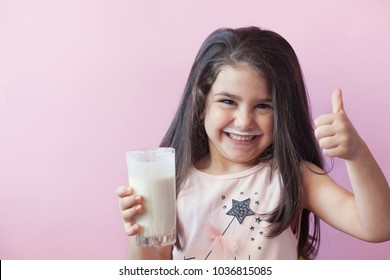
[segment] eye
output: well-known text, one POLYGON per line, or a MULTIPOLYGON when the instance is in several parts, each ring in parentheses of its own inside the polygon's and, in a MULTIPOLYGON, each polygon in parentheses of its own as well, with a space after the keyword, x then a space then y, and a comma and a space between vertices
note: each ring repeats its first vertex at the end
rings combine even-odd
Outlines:
POLYGON ((228 99, 224 99, 219 102, 221 102, 228 105, 233 105, 236 103, 232 100, 228 99))
POLYGON ((262 103, 255 106, 257 107, 255 108, 264 109, 272 110, 273 108, 272 104, 266 103, 262 103))

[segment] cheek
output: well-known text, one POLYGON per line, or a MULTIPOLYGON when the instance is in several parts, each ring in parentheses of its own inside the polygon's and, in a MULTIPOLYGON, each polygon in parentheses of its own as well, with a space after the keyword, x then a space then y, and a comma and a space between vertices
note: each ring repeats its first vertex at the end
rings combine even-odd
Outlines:
POLYGON ((210 128, 218 129, 222 129, 229 121, 230 119, 229 114, 228 114, 224 111, 220 109, 215 107, 211 107, 210 109, 206 111, 204 122, 205 122, 205 127, 207 126, 210 128))
POLYGON ((269 122, 269 131, 273 136, 274 128, 274 122, 272 118, 269 122))
POLYGON ((213 133, 215 129, 215 116, 214 116, 208 112, 206 112, 204 119, 204 128, 206 132, 207 137, 212 137, 213 133))
POLYGON ((267 136, 269 142, 272 143, 273 141, 274 127, 274 123, 273 118, 272 118, 263 122, 263 131, 267 136))
POLYGON ((273 116, 263 116, 258 122, 258 123, 260 127, 263 131, 264 132, 268 134, 273 134, 274 128, 274 123, 273 116))

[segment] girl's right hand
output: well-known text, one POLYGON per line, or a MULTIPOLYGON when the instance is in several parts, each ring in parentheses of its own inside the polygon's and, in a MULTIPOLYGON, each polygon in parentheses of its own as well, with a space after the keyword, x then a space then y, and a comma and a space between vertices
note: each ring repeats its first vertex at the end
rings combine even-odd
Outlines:
POLYGON ((136 224, 134 221, 135 217, 140 214, 143 210, 143 197, 139 195, 134 195, 134 191, 133 187, 119 186, 116 191, 119 198, 119 206, 121 214, 123 221, 125 231, 129 236, 133 236, 139 233, 141 229, 140 225, 136 224))

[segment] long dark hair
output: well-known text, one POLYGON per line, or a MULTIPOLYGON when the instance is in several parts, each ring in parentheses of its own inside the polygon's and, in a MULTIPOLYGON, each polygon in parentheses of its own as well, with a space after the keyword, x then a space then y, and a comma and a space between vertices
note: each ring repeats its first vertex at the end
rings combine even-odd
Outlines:
MULTIPOLYGON (((233 29, 224 28, 214 31, 205 41, 200 48, 190 72, 179 107, 169 128, 160 146, 176 148, 177 185, 179 189, 186 177, 189 168, 209 153, 208 140, 203 123, 206 104, 206 98, 222 66, 227 65, 233 66, 238 63, 247 63, 262 75, 265 80, 272 95, 274 115, 274 128, 273 143, 259 157, 259 161, 267 161, 271 159, 276 164, 281 176, 281 199, 278 207, 268 214, 268 218, 272 223, 270 237, 277 236, 290 226, 299 213, 302 196, 302 164, 309 162, 313 163, 322 168, 323 162, 317 142, 314 136, 307 93, 302 73, 298 59, 291 45, 277 33, 255 27, 233 29)), ((314 228, 310 231, 310 212, 303 208, 300 218, 300 230, 298 246, 298 255, 307 259, 313 259, 318 252, 319 242, 319 218, 313 214, 314 222, 314 228)))

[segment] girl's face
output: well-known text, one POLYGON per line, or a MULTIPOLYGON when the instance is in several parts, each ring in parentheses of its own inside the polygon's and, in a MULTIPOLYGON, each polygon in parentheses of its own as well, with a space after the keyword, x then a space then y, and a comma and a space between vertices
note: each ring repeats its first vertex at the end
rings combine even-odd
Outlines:
POLYGON ((210 156, 208 165, 210 169, 218 173, 226 171, 240 171, 256 164, 256 158, 273 142, 273 118, 272 99, 267 87, 266 81, 252 68, 248 64, 242 63, 233 67, 229 66, 223 66, 207 97, 207 103, 204 124, 208 139, 210 151, 210 156))

